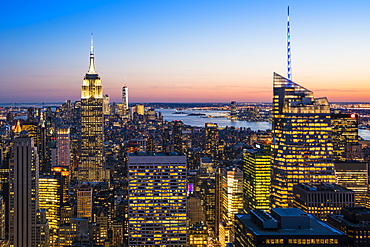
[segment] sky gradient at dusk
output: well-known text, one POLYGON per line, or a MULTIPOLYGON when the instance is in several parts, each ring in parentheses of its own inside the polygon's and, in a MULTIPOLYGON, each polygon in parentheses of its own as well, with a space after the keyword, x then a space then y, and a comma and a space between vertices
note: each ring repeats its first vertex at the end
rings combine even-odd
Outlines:
POLYGON ((94 33, 96 68, 102 80, 104 93, 109 95, 112 101, 120 101, 121 88, 125 83, 129 88, 129 102, 228 102, 234 100, 238 102, 271 102, 273 71, 286 77, 286 24, 287 6, 290 6, 293 81, 313 91, 316 97, 326 96, 331 101, 370 101, 370 1, 324 1, 314 0, 292 1, 197 1, 193 0, 185 1, 42 1, 2 1, 0 11, 0 73, 0 102, 60 102, 70 99, 74 101, 80 99, 82 80, 88 68, 90 46, 90 32, 94 33))

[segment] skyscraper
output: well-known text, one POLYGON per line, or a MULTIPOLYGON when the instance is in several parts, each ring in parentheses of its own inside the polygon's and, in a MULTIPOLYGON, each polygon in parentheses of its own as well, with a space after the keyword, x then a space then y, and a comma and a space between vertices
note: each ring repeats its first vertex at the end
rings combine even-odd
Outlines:
POLYGON ((271 157, 270 146, 268 145, 261 147, 261 144, 257 144, 257 149, 252 149, 246 150, 244 154, 244 187, 243 185, 244 193, 244 199, 245 209, 249 211, 251 210, 260 209, 268 211, 270 209, 270 205, 271 171, 271 157))
POLYGON ((129 115, 128 100, 128 89, 127 85, 124 85, 122 88, 122 106, 123 104, 122 115, 126 117, 130 116, 129 115))
POLYGON ((70 167, 70 128, 58 128, 57 133, 57 140, 58 160, 58 166, 65 167, 70 167))
POLYGON ((219 140, 218 135, 218 127, 216 123, 205 123, 205 152, 208 156, 208 157, 212 158, 213 162, 216 158, 217 160, 218 152, 218 144, 219 140))
POLYGON ((10 205, 9 209, 10 217, 9 216, 10 224, 9 234, 10 238, 10 246, 22 247, 33 246, 38 246, 39 243, 36 235, 37 229, 38 190, 39 170, 39 164, 37 150, 34 146, 33 138, 26 137, 15 138, 14 145, 14 159, 10 165, 10 205))
POLYGON ((107 94, 103 96, 103 114, 106 115, 110 115, 110 98, 108 94, 107 94))
POLYGON ((241 169, 234 167, 228 167, 222 170, 221 177, 221 183, 220 199, 221 203, 220 208, 221 214, 220 218, 221 222, 219 228, 219 239, 221 246, 225 246, 226 243, 233 242, 234 238, 234 229, 235 214, 240 213, 243 209, 243 173, 241 169))
POLYGON ((337 179, 337 183, 342 186, 355 192, 355 207, 364 207, 370 205, 370 201, 367 199, 368 195, 368 162, 334 162, 335 170, 335 174, 337 179))
POLYGON ((50 238, 52 246, 55 246, 58 236, 58 232, 60 221, 61 214, 60 209, 62 202, 62 178, 52 175, 41 175, 39 178, 39 208, 46 210, 46 218, 48 221, 50 229, 50 238))
POLYGON ((291 205, 293 197, 292 193, 293 185, 300 183, 318 183, 322 182, 335 183, 334 167, 333 162, 333 145, 331 141, 330 108, 327 98, 314 98, 313 92, 275 73, 274 74, 274 91, 272 115, 273 120, 272 127, 273 138, 272 153, 272 207, 287 207, 291 205))
POLYGON ((338 113, 336 112, 331 114, 332 137, 333 145, 334 161, 340 161, 351 160, 351 157, 346 157, 346 147, 358 145, 358 115, 354 113, 338 113))
POLYGON ((93 197, 93 191, 89 184, 85 183, 78 188, 77 195, 77 217, 80 218, 87 218, 90 222, 92 219, 93 197))
POLYGON ((128 185, 129 204, 128 211, 128 245, 132 247, 147 246, 145 247, 166 246, 170 246, 185 247, 187 243, 187 202, 187 171, 186 156, 182 154, 172 153, 153 153, 149 154, 145 153, 139 153, 137 154, 129 154, 128 161, 129 178, 128 185))
POLYGON ((230 110, 230 119, 232 120, 236 120, 237 118, 237 112, 236 101, 231 101, 230 110))
POLYGON ((103 92, 101 80, 95 69, 94 60, 94 51, 93 42, 91 39, 90 64, 89 69, 84 78, 82 87, 81 102, 81 112, 82 134, 81 157, 78 169, 78 177, 79 181, 100 182, 105 179, 104 172, 103 134, 103 92))

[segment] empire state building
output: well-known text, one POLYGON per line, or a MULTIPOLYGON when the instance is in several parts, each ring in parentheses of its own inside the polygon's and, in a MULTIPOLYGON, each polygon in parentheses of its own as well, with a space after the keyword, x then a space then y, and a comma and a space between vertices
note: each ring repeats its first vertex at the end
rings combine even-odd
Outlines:
POLYGON ((91 38, 90 65, 88 71, 85 76, 83 81, 81 97, 81 112, 82 134, 81 157, 78 169, 78 178, 80 182, 86 181, 91 182, 101 182, 105 179, 104 162, 103 141, 104 137, 103 130, 103 92, 101 80, 95 69, 94 60, 94 50, 93 41, 91 38))

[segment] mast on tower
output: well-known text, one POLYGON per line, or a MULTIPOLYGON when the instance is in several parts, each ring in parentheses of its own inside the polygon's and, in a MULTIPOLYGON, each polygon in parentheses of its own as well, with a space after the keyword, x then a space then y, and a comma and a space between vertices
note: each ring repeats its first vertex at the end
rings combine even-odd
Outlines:
POLYGON ((287 76, 289 81, 293 80, 292 79, 291 61, 291 53, 290 36, 290 29, 289 12, 289 7, 288 5, 288 10, 287 27, 287 76))
POLYGON ((93 33, 91 33, 91 39, 90 56, 90 64, 89 69, 87 73, 88 74, 97 74, 96 70, 95 72, 94 56, 94 50, 93 37, 93 33))

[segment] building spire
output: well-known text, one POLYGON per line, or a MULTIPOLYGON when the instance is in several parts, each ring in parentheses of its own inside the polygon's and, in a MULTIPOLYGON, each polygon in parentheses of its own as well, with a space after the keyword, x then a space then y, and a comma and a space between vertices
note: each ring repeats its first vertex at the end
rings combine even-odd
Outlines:
POLYGON ((291 60, 291 53, 290 36, 290 30, 289 13, 289 7, 288 5, 288 10, 287 27, 287 74, 288 80, 292 80, 291 60))
POLYGON ((87 73, 88 74, 96 74, 94 60, 94 52, 93 37, 93 33, 91 33, 91 39, 90 56, 90 64, 89 69, 87 73))

